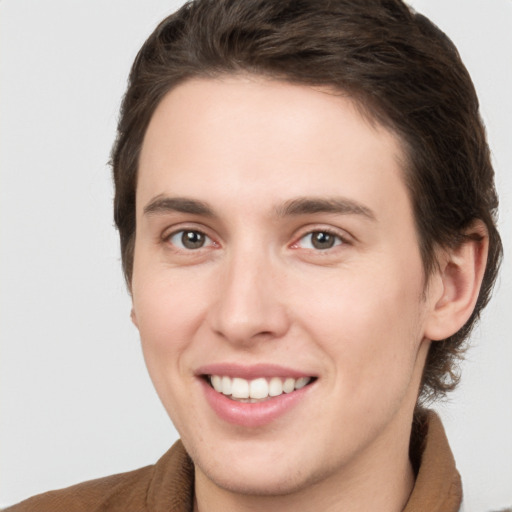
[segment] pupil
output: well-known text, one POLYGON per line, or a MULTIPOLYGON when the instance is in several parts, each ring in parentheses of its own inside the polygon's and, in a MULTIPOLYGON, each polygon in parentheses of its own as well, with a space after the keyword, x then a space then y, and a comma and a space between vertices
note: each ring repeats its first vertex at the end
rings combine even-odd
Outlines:
POLYGON ((335 239, 335 237, 325 232, 315 232, 312 236, 312 243, 315 248, 320 249, 327 249, 333 247, 335 239))
POLYGON ((194 231, 185 231, 182 236, 182 240, 183 246, 189 249, 194 249, 202 247, 204 243, 205 239, 204 235, 202 233, 194 231))

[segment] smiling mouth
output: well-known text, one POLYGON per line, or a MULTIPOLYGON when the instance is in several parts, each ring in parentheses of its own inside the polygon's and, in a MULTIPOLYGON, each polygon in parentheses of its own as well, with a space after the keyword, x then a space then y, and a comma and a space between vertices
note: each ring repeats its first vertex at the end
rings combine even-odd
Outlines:
POLYGON ((217 375, 207 375, 205 378, 212 388, 219 393, 234 401, 246 403, 255 403, 270 400, 283 394, 288 394, 303 388, 316 380, 314 377, 287 378, 273 377, 268 379, 263 377, 250 380, 237 377, 233 377, 217 375))

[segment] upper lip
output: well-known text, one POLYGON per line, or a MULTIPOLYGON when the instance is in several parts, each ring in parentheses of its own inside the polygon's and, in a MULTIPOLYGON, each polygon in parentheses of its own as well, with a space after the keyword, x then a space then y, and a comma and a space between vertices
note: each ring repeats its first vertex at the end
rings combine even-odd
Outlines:
POLYGON ((237 377, 249 380, 261 377, 267 378, 278 377, 290 377, 296 379, 302 377, 313 377, 314 375, 303 371, 275 364, 267 364, 241 365, 237 363, 214 363, 201 366, 194 372, 198 376, 213 375, 237 377))

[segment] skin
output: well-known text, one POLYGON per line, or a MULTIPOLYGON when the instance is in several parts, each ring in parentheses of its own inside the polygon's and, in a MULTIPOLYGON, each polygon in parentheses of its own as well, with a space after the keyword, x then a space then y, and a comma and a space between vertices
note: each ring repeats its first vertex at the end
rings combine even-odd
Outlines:
POLYGON ((483 268, 485 251, 471 245, 455 253, 443 253, 439 270, 426 284, 409 198, 402 177, 403 152, 396 135, 364 119, 349 98, 312 88, 245 75, 212 80, 194 79, 173 89, 156 109, 146 134, 141 152, 137 193, 137 224, 132 288, 133 302, 132 320, 139 329, 146 363, 156 389, 196 466, 196 510, 402 510, 415 480, 407 457, 411 422, 430 340, 444 338, 459 328, 469 315, 483 268), (210 363, 279 364, 318 378, 295 406, 269 424, 251 428, 230 424, 218 417, 207 402, 197 368, 210 363), (291 201, 303 198, 344 200, 347 211, 282 212, 291 201), (161 199, 178 197, 202 202, 211 212, 186 213, 167 207, 154 207, 161 199), (195 249, 182 246, 182 231, 205 234, 204 245, 195 249), (319 249, 312 245, 311 233, 331 233, 333 247, 319 249))

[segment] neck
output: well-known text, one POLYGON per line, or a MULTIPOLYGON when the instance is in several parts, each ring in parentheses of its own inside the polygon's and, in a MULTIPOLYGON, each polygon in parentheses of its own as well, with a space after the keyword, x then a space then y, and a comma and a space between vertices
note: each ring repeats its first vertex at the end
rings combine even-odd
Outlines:
POLYGON ((303 510, 315 510, 325 512, 344 510, 352 512, 375 510, 382 512, 399 512, 403 510, 414 485, 414 474, 409 458, 409 443, 412 420, 404 422, 402 418, 398 425, 394 420, 388 426, 384 435, 360 454, 357 461, 340 469, 321 481, 311 483, 294 492, 283 495, 244 495, 219 487, 213 482, 196 466, 194 512, 274 512, 295 512, 303 510))

